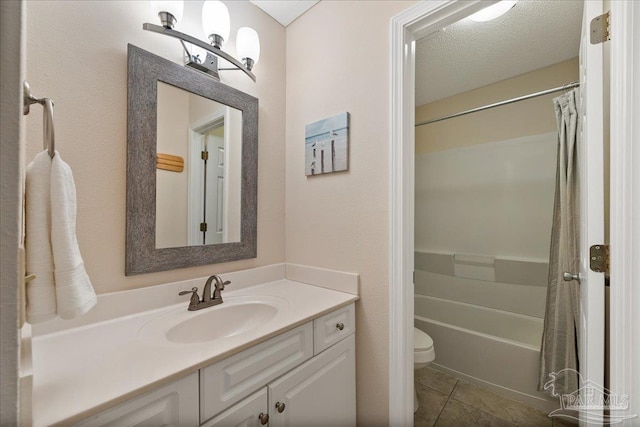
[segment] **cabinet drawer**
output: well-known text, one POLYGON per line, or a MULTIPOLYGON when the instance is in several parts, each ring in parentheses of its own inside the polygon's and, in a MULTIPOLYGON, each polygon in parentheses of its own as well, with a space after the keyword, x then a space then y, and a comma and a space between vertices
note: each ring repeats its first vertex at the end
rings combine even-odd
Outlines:
POLYGON ((76 427, 93 427, 102 426, 106 427, 131 426, 160 426, 185 427, 198 426, 198 374, 194 372, 186 377, 177 381, 88 418, 80 422, 76 427))
POLYGON ((348 306, 330 313, 326 315, 314 320, 314 355, 319 353, 348 336, 355 332, 355 306, 352 304, 348 306))
POLYGON ((200 370, 200 421, 204 422, 257 390, 279 376, 304 362, 313 356, 313 327, 311 322, 297 328, 200 370))

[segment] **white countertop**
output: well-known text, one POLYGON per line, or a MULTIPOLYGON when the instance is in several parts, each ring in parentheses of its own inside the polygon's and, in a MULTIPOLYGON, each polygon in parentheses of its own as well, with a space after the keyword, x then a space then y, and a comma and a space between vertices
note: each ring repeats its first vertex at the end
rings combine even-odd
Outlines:
MULTIPOLYGON (((200 368, 223 359, 320 316, 358 300, 356 295, 284 279, 236 290, 229 288, 223 292, 223 299, 247 296, 267 296, 286 300, 274 318, 258 328, 233 337, 196 344, 176 344, 148 339, 140 336, 140 328, 151 320, 181 308, 187 311, 188 299, 178 304, 33 337, 33 426, 44 426, 74 422, 179 378, 200 368)), ((224 307, 224 303, 220 306, 203 309, 204 311, 224 307)))

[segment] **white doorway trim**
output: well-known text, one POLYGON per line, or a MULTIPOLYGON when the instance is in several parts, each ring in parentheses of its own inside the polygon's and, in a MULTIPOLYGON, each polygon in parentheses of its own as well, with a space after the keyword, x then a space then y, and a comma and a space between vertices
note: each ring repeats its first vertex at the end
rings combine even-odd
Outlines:
POLYGON ((0 40, 0 82, 2 89, 2 97, 0 101, 0 114, 2 118, 2 125, 0 129, 0 171, 2 184, 0 188, 0 219, 2 237, 0 247, 0 299, 2 306, 0 313, 0 340, 2 348, 2 354, 0 358, 0 425, 30 425, 30 391, 31 377, 26 371, 28 367, 25 362, 29 361, 30 355, 21 345, 21 312, 19 308, 23 301, 19 290, 23 289, 25 271, 20 252, 24 250, 23 241, 23 201, 25 162, 25 120, 22 113, 22 86, 26 70, 26 62, 23 55, 26 44, 26 1, 0 2, 0 25, 2 29, 0 40))
MULTIPOLYGON (((640 19, 640 4, 630 1, 611 2, 612 22, 611 61, 611 215, 611 320, 610 389, 619 394, 627 394, 629 398, 628 414, 640 414, 640 170, 637 166, 640 162, 640 127, 636 119, 640 114, 640 69, 638 50, 640 43, 640 29, 635 25, 640 19)), ((392 426, 412 425, 413 419, 412 381, 413 377, 412 333, 413 323, 413 287, 414 143, 415 40, 452 23, 495 1, 475 1, 441 0, 421 3, 392 18, 391 25, 391 99, 390 190, 389 281, 390 350, 389 359, 389 421, 392 426)), ((624 425, 632 425, 638 418, 627 421, 624 425)))
POLYGON ((610 309, 610 390, 619 395, 629 396, 629 408, 625 411, 616 411, 616 415, 637 416, 624 422, 620 426, 637 425, 640 412, 640 171, 640 125, 638 121, 640 109, 640 30, 637 25, 640 20, 640 3, 633 1, 611 1, 611 114, 610 223, 611 267, 610 309))
POLYGON ((415 40, 451 24, 495 2, 491 0, 479 1, 441 0, 420 3, 391 19, 391 80, 390 193, 389 278, 389 313, 390 317, 389 344, 389 425, 394 426, 405 426, 413 424, 413 320, 414 210, 414 186, 415 62, 415 40))

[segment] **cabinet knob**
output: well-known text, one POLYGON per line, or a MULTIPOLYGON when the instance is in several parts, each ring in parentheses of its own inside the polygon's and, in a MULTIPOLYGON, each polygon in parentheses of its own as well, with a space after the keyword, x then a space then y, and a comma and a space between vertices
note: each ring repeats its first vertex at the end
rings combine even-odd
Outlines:
POLYGON ((268 414, 260 413, 258 417, 262 425, 266 425, 269 421, 269 416, 268 414))
POLYGON ((279 413, 282 413, 285 409, 285 403, 277 402, 276 401, 275 407, 279 413))
POLYGON ((336 324, 336 328, 341 331, 344 329, 344 324, 341 322, 336 324))

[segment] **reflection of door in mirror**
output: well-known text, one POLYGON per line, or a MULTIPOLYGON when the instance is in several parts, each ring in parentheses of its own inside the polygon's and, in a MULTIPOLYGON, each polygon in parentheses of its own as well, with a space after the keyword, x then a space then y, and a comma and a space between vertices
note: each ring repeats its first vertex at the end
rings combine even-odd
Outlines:
POLYGON ((157 169, 156 212, 156 248, 205 245, 240 241, 240 197, 242 112, 211 100, 158 81, 157 134, 157 152, 180 156, 185 159, 184 171, 180 173, 157 169))
POLYGON ((220 116, 214 118, 203 125, 190 129, 189 159, 192 166, 189 171, 190 177, 188 212, 188 245, 224 243, 227 228, 225 210, 225 165, 224 112, 220 116))
POLYGON ((224 163, 225 152, 224 129, 224 123, 221 126, 208 133, 205 138, 205 150, 210 154, 209 169, 209 174, 207 175, 205 166, 205 176, 208 182, 205 182, 206 188, 211 188, 209 200, 207 197, 207 191, 204 192, 205 203, 205 212, 204 221, 207 222, 206 211, 210 212, 210 218, 208 221, 216 229, 208 229, 208 232, 203 230, 203 236, 204 244, 222 243, 224 241, 223 237, 226 229, 224 210, 224 182, 225 176, 224 163))

